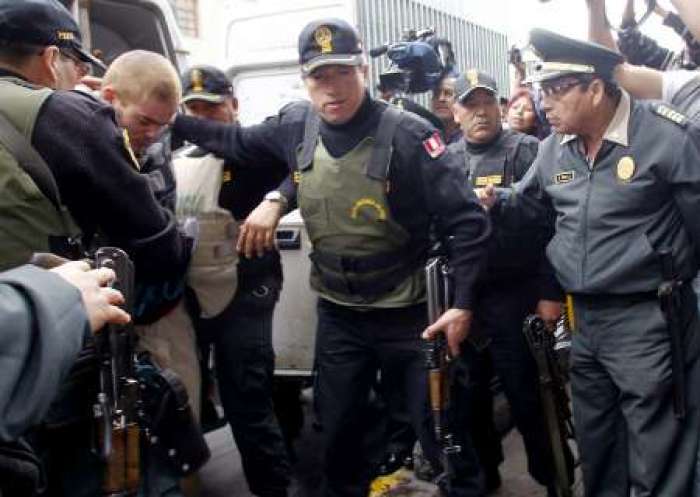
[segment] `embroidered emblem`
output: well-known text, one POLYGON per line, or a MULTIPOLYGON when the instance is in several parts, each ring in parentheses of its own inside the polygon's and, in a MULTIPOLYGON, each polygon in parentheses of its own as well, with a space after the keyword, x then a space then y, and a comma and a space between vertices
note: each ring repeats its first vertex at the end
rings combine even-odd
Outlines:
POLYGON ((625 183, 629 182, 634 174, 635 170, 635 164, 633 159, 629 156, 625 156, 620 159, 617 165, 617 176, 619 180, 625 183))
POLYGON ((199 69, 194 69, 191 74, 191 78, 192 92, 199 93, 203 92, 203 75, 199 69))
POLYGON ((300 171, 296 171, 296 169, 293 173, 292 178, 293 182, 298 185, 300 183, 301 175, 300 171))
POLYGON ((63 41, 67 41, 74 40, 75 36, 75 34, 71 31, 56 31, 57 39, 63 41))
POLYGON ((322 26, 315 30, 314 38, 319 47, 322 54, 330 53, 333 51, 332 40, 332 33, 330 29, 326 26, 322 26))
POLYGON ((435 131, 431 136, 423 141, 424 148, 430 157, 434 159, 439 157, 446 151, 446 146, 443 141, 439 132, 435 131))
POLYGON ((466 72, 466 77, 471 87, 474 87, 478 85, 478 71, 475 69, 471 69, 466 72))
POLYGON ((503 180, 503 175, 492 175, 490 176, 482 176, 476 177, 475 182, 475 186, 480 187, 484 187, 490 185, 496 186, 497 185, 501 185, 503 180))
POLYGON ((228 170, 224 170, 222 176, 222 182, 224 183, 231 182, 232 180, 232 171, 228 170))
POLYGON ((383 206, 383 205, 374 199, 366 197, 362 197, 354 203, 350 214, 352 219, 357 219, 359 214, 360 209, 365 208, 371 209, 377 212, 377 220, 381 221, 385 221, 387 218, 386 211, 383 206))
POLYGON ((565 172, 559 173, 555 175, 554 179, 554 183, 557 184, 565 184, 570 182, 574 179, 575 175, 575 171, 567 171, 565 172))

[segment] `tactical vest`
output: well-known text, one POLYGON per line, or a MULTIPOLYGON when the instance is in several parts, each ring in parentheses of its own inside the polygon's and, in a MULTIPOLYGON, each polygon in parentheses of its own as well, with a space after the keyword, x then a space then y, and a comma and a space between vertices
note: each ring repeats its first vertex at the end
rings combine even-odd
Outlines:
POLYGON ((408 306, 424 300, 425 284, 421 263, 426 246, 412 246, 411 237, 405 229, 393 219, 387 200, 387 180, 391 161, 393 136, 403 116, 402 111, 388 106, 381 116, 376 135, 366 137, 351 151, 339 158, 332 158, 319 138, 320 118, 310 110, 307 118, 304 141, 298 155, 299 182, 298 191, 298 202, 313 249, 310 255, 312 266, 310 278, 311 285, 322 297, 341 305, 384 308, 408 306))
POLYGON ((685 84, 674 97, 671 102, 677 109, 691 120, 697 125, 700 125, 700 75, 692 79, 685 84))
POLYGON ((503 134, 492 147, 490 147, 478 158, 471 157, 466 148, 465 139, 459 142, 460 152, 464 154, 466 172, 473 187, 482 188, 490 184, 496 187, 510 187, 514 181, 514 161, 518 148, 526 135, 519 133, 512 133, 507 130, 502 130, 503 134))
POLYGON ((36 119, 43 104, 53 91, 49 89, 40 89, 16 78, 4 77, 0 79, 0 157, 0 270, 27 263, 34 252, 51 252, 70 258, 80 257, 80 235, 76 224, 61 201, 55 180, 48 166, 30 144, 36 119))
POLYGON ((192 255, 187 276, 187 284, 196 294, 202 317, 211 318, 221 313, 234 298, 238 284, 238 255, 235 249, 235 244, 238 233, 238 224, 229 211, 220 207, 218 201, 222 182, 224 161, 210 154, 200 157, 190 157, 184 151, 173 159, 173 168, 177 185, 177 201, 176 214, 180 222, 185 222, 188 217, 195 217, 199 224, 199 235, 196 248, 192 255))

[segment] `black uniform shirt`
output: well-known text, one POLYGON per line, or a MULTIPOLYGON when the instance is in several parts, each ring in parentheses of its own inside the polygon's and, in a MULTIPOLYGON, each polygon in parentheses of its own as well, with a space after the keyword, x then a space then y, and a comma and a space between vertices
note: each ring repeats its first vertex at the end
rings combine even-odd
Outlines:
MULTIPOLYGON (((463 188, 467 179, 453 156, 446 151, 430 154, 431 144, 440 146, 440 142, 428 142, 436 132, 427 122, 407 112, 396 131, 388 180, 390 185, 388 201, 394 219, 405 228, 412 238, 412 243, 423 243, 428 237, 430 222, 437 214, 442 235, 453 236, 449 255, 457 277, 455 307, 470 308, 472 300, 471 290, 479 269, 489 231, 487 219, 472 190, 463 188)), ((297 102, 284 107, 278 115, 252 127, 229 126, 179 115, 173 130, 187 139, 221 156, 242 162, 251 162, 272 158, 286 162, 292 173, 281 188, 289 200, 294 201, 296 188, 292 179, 297 166, 297 152, 303 140, 306 116, 312 106, 307 102, 297 102)), ((333 126, 322 123, 320 133, 323 143, 331 155, 340 156, 353 148, 365 137, 375 133, 381 112, 386 104, 367 97, 361 108, 351 121, 343 125, 333 126)))
MULTIPOLYGON (((552 270, 546 259, 545 248, 552 235, 551 223, 544 222, 537 226, 529 224, 525 226, 497 224, 493 226, 493 231, 488 248, 488 263, 480 280, 481 284, 496 285, 507 285, 509 280, 529 278, 538 286, 540 297, 549 300, 560 300, 563 296, 552 270)), ((506 129, 501 131, 488 143, 472 143, 464 139, 450 145, 449 149, 459 157, 468 175, 472 186, 483 187, 487 184, 493 184, 498 187, 509 188, 516 182, 522 179, 534 161, 538 150, 539 140, 529 135, 506 129)))
MULTIPOLYGON (((158 205, 145 178, 140 175, 125 143, 123 132, 117 127, 113 108, 84 93, 75 91, 55 91, 43 104, 33 131, 32 144, 51 169, 56 180, 62 200, 87 238, 100 231, 110 243, 126 249, 134 260, 139 278, 151 280, 179 271, 184 273, 189 257, 189 246, 179 234, 171 216, 158 205)), ((0 76, 20 76, 0 69, 0 76)))

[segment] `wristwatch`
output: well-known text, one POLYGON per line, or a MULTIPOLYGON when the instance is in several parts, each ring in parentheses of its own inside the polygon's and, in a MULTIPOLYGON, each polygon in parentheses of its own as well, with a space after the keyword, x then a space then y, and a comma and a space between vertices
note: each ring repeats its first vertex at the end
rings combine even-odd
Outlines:
POLYGON ((264 196, 264 200, 280 203, 282 207, 285 211, 287 209, 288 202, 285 196, 278 190, 274 190, 269 192, 264 196))

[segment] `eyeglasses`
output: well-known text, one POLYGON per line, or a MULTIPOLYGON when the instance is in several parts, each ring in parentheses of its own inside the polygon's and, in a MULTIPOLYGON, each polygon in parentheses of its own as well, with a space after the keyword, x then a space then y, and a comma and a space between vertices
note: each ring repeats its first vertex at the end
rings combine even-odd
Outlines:
POLYGON ((591 81, 577 78, 568 78, 564 79, 558 79, 551 82, 542 82, 534 86, 534 89, 538 92, 540 97, 559 98, 575 87, 581 85, 586 85, 591 81))
POLYGON ((79 58, 79 56, 70 50, 62 48, 58 50, 62 56, 70 60, 76 65, 78 69, 86 74, 90 72, 90 65, 86 62, 79 58))

